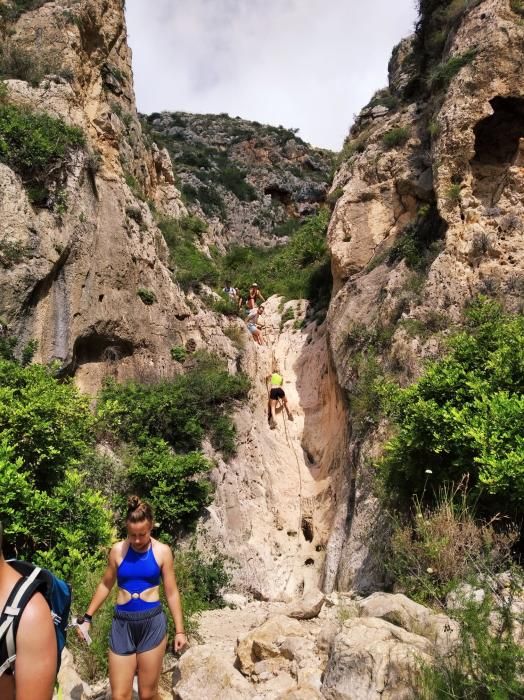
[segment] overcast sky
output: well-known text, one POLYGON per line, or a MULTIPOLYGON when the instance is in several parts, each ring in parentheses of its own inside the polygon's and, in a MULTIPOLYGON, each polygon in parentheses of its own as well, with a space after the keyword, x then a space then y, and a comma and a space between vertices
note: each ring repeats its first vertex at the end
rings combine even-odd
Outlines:
POLYGON ((134 78, 139 111, 146 113, 163 110, 229 114, 265 123, 299 129, 299 136, 314 145, 339 150, 355 114, 365 105, 375 90, 386 85, 387 63, 393 46, 412 31, 415 20, 415 0, 126 0, 129 40, 133 53, 134 78))

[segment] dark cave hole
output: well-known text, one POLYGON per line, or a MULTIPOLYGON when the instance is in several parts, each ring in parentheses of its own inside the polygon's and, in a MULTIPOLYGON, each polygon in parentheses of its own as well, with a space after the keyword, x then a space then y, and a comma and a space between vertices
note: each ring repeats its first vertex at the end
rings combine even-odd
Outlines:
POLYGON ((502 97, 498 96, 489 101, 493 109, 493 114, 479 121, 474 128, 475 140, 475 155, 471 162, 472 172, 474 177, 473 192, 486 206, 491 207, 497 202, 501 195, 504 187, 506 174, 509 167, 518 161, 519 153, 520 139, 524 137, 524 99, 516 97, 502 97))
POLYGON ((267 194, 271 195, 272 200, 278 201, 285 205, 291 204, 291 193, 286 190, 275 185, 271 185, 266 187, 263 194, 267 194))
POLYGON ((309 542, 313 542, 313 525, 311 521, 307 519, 303 518, 301 527, 305 540, 309 542))
POLYGON ((305 560, 305 564, 306 566, 310 566, 314 565, 314 559, 310 558, 309 558, 305 560))
POLYGON ((116 362, 123 358, 133 354, 133 344, 129 341, 110 335, 93 332, 88 335, 82 336, 75 341, 73 354, 76 366, 89 363, 102 362, 116 362))

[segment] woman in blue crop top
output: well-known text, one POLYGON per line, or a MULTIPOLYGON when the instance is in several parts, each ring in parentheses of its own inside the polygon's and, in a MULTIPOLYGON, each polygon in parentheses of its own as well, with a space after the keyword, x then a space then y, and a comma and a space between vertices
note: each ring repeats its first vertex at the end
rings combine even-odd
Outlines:
POLYGON ((187 643, 184 631, 182 607, 173 567, 173 554, 168 546, 152 538, 153 516, 150 506, 133 495, 128 501, 128 512, 126 520, 127 539, 115 544, 110 551, 108 566, 79 626, 80 637, 89 631, 92 617, 105 600, 116 582, 118 586, 117 601, 109 641, 109 677, 113 698, 131 698, 134 674, 138 673, 138 686, 140 700, 157 698, 158 684, 167 641, 167 620, 159 598, 159 588, 162 581, 169 608, 175 623, 174 652, 181 650, 187 643))

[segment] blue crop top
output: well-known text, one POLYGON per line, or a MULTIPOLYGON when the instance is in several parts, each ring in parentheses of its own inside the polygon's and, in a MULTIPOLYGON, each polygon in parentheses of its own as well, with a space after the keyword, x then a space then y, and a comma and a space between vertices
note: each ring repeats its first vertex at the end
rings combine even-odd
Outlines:
POLYGON ((153 608, 161 605, 160 601, 150 602, 143 601, 138 595, 145 590, 160 585, 161 577, 161 570, 154 556, 152 544, 146 552, 138 553, 129 545, 126 555, 118 567, 117 572, 117 579, 118 587, 127 591, 133 597, 127 603, 115 606, 120 610, 135 612, 153 608))

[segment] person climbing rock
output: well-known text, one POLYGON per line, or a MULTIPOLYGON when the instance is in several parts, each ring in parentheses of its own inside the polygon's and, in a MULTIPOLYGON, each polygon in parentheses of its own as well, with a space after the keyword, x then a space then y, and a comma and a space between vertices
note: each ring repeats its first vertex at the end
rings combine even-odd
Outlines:
POLYGON ((247 328, 251 335, 254 341, 260 345, 264 345, 264 340, 262 335, 257 325, 259 320, 259 316, 264 312, 264 307, 261 305, 260 307, 256 307, 250 310, 247 316, 246 320, 247 328))
POLYGON ((232 286, 230 280, 226 280, 222 291, 226 294, 233 303, 238 304, 239 298, 239 294, 238 289, 232 286))
POLYGON ((266 300, 262 295, 258 287, 258 283, 254 283, 250 286, 247 297, 246 303, 247 309, 252 309, 256 308, 258 302, 265 302, 266 300))
POLYGON ((276 415, 277 404, 280 402, 286 411, 289 420, 293 420, 293 417, 288 407, 287 399, 284 391, 282 387, 283 381, 283 377, 278 372, 274 372, 270 378, 271 387, 270 389, 268 403, 268 421, 271 429, 277 428, 276 415))
MULTIPOLYGON (((42 594, 38 591, 30 599, 21 613, 16 632, 16 658, 13 666, 7 665, 6 671, 0 673, 0 700, 48 700, 52 699, 57 667, 57 646, 54 626, 49 606, 42 594)), ((0 607, 3 623, 6 604, 15 586, 20 585, 21 575, 14 570, 4 558, 1 550, 2 542, 2 527, 0 523, 0 607)), ((0 646, 0 667, 7 662, 7 647, 3 642, 0 646)))
POLYGON ((173 555, 170 547, 151 537, 153 516, 150 505, 135 496, 128 498, 128 510, 126 520, 127 538, 115 544, 110 550, 108 565, 104 574, 83 617, 79 619, 78 633, 81 638, 89 631, 92 617, 108 596, 116 581, 118 586, 118 592, 111 631, 109 637, 109 676, 112 698, 131 698, 134 674, 138 675, 139 700, 157 697, 158 686, 167 639, 167 620, 159 596, 160 583, 162 579, 167 603, 174 621, 176 631, 173 645, 175 653, 182 650, 187 644, 184 628, 181 601, 173 566, 173 555))

